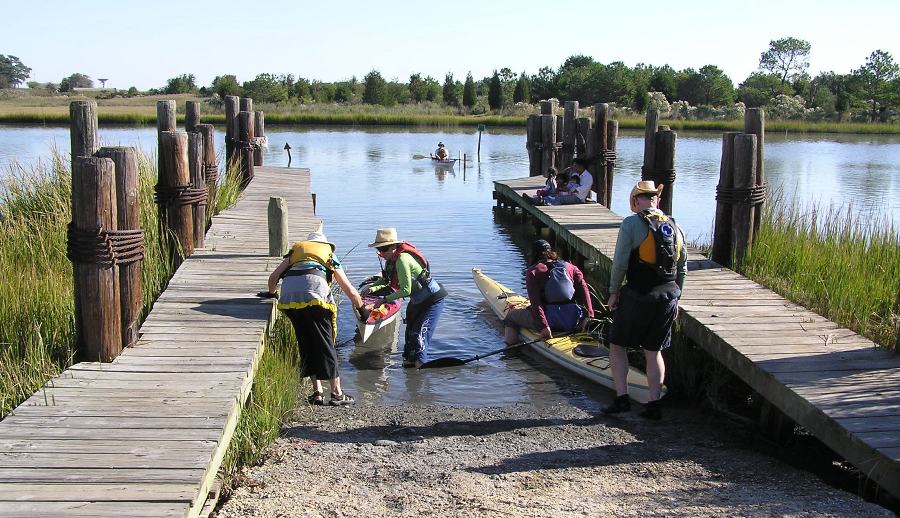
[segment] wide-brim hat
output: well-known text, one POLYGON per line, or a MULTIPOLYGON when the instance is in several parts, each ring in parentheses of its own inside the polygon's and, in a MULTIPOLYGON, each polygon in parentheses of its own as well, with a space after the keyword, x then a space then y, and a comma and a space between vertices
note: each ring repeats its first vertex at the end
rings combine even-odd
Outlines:
POLYGON ((630 199, 632 200, 636 197, 643 194, 651 194, 656 196, 660 196, 664 187, 663 183, 657 186, 654 181, 643 180, 636 183, 630 194, 630 199))
POLYGON ((312 232, 307 235, 306 240, 307 241, 322 243, 327 244, 331 246, 333 251, 336 247, 335 244, 327 240, 326 236, 320 232, 312 232))
POLYGON ((381 247, 401 243, 402 241, 398 239, 396 228, 384 228, 377 230, 375 240, 374 242, 368 245, 368 247, 381 247))
POLYGON ((441 142, 439 142, 438 145, 438 147, 442 147, 445 145, 441 142))

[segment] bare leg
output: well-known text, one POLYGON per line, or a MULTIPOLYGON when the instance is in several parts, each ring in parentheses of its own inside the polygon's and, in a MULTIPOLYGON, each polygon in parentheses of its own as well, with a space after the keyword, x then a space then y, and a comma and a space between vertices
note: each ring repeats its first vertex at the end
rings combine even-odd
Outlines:
POLYGON ((665 367, 663 357, 661 351, 645 351, 646 367, 649 391, 649 400, 654 401, 660 399, 661 395, 661 388, 665 373, 665 367))
POLYGON ((512 345, 519 342, 519 333, 517 328, 506 326, 504 329, 504 333, 505 343, 508 345, 512 345))
POLYGON ((629 367, 626 349, 624 347, 614 344, 610 344, 610 351, 609 358, 613 373, 614 383, 617 396, 627 395, 627 376, 629 367))
POLYGON ((333 395, 339 396, 343 394, 340 378, 336 377, 337 378, 330 379, 329 382, 331 389, 332 396, 333 395))
POLYGON ((317 377, 315 376, 311 376, 311 381, 314 391, 321 393, 323 393, 323 388, 321 380, 317 379, 317 377))

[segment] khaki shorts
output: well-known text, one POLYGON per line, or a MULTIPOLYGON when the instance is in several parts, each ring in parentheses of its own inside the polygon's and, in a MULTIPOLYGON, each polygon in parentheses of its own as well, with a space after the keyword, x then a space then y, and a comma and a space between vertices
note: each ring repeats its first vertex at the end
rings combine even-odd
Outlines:
POLYGON ((519 328, 526 328, 535 331, 539 331, 544 327, 538 322, 537 322, 531 309, 529 308, 514 308, 509 311, 503 321, 504 326, 519 328))

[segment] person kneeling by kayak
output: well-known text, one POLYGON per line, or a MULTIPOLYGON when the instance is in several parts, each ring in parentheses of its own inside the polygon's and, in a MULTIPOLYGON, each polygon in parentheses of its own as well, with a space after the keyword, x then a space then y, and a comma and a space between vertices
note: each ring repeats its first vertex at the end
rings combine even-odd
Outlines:
POLYGON ((411 298, 406 311, 406 327, 403 357, 405 366, 419 367, 427 361, 428 348, 444 306, 444 302, 447 292, 431 275, 428 262, 422 253, 409 243, 398 239, 396 229, 392 228, 377 229, 375 241, 367 246, 376 248, 378 255, 386 260, 386 264, 381 279, 370 288, 372 292, 378 292, 381 287, 389 285, 394 291, 372 304, 368 305, 363 309, 370 311, 384 303, 407 297, 411 298))
POLYGON ((532 255, 534 263, 525 273, 526 286, 530 303, 529 308, 512 308, 504 319, 505 342, 510 345, 517 343, 519 339, 519 328, 527 328, 540 333, 543 339, 551 338, 553 331, 569 332, 574 330, 587 318, 593 318, 594 313, 587 284, 581 271, 573 264, 560 260, 557 253, 546 240, 541 239, 533 242, 532 255))

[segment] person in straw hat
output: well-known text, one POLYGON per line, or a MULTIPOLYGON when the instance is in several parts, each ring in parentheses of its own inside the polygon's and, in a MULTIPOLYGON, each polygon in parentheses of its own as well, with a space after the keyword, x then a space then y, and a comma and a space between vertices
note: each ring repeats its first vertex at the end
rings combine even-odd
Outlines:
POLYGON ((311 232, 305 240, 294 242, 290 251, 268 278, 268 291, 258 293, 259 297, 272 298, 278 297, 277 307, 289 318, 295 331, 301 358, 301 377, 311 376, 314 392, 307 398, 311 405, 324 405, 322 380, 328 378, 331 390, 330 405, 339 406, 353 404, 353 398, 342 390, 338 369, 335 342, 337 331, 337 306, 332 296, 331 285, 335 280, 356 308, 362 306, 363 302, 360 295, 347 278, 335 253, 335 246, 321 232, 311 232), (281 294, 277 296, 276 288, 282 278, 281 294))
POLYGON ((446 160, 448 158, 449 154, 443 143, 439 142, 435 151, 432 155, 432 157, 437 158, 442 160, 446 160))
POLYGON ((428 261, 423 254, 412 245, 399 239, 395 228, 377 229, 375 241, 368 246, 376 249, 379 256, 385 260, 385 265, 381 278, 376 280, 370 291, 376 292, 385 286, 390 286, 394 291, 364 309, 370 311, 380 305, 397 299, 409 297, 410 301, 406 311, 406 329, 403 355, 404 365, 419 367, 427 361, 429 345, 443 309, 447 291, 432 277, 428 261))
POLYGON ((678 305, 686 274, 687 257, 683 234, 674 221, 657 208, 663 185, 656 186, 653 181, 639 181, 630 193, 630 207, 634 214, 623 219, 618 235, 610 277, 608 306, 616 313, 610 330, 610 359, 617 396, 613 403, 601 409, 604 414, 616 414, 630 410, 630 401, 627 394, 627 376, 629 367, 626 348, 644 349, 650 400, 641 416, 650 419, 661 419, 660 399, 665 367, 661 351, 670 345, 672 328, 677 317, 678 305), (627 275, 627 284, 622 284, 627 275))

